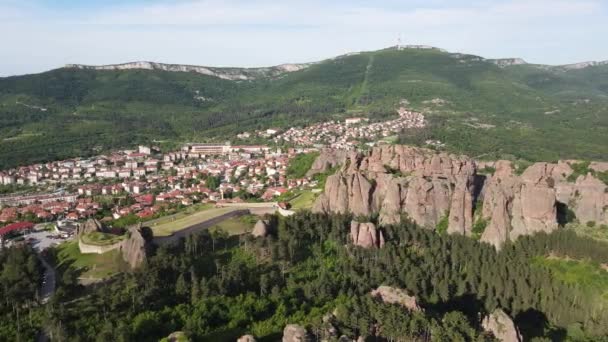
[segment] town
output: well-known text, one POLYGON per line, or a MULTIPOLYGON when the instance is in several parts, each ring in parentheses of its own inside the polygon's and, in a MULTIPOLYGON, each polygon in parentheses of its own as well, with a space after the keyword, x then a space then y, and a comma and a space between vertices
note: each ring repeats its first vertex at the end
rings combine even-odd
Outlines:
MULTIPOLYGON (((113 224, 117 221, 132 223, 154 219, 198 203, 211 203, 217 206, 228 203, 237 203, 246 201, 271 202, 295 189, 314 189, 318 182, 310 177, 290 178, 286 172, 290 162, 295 156, 316 151, 323 148, 353 149, 362 143, 375 144, 378 140, 406 129, 424 127, 425 121, 423 114, 400 108, 397 119, 371 123, 366 117, 347 118, 341 122, 332 121, 301 128, 290 128, 286 130, 271 129, 254 133, 265 137, 270 145, 233 145, 229 142, 219 143, 187 143, 178 150, 163 152, 158 147, 139 145, 137 149, 117 151, 88 158, 76 158, 24 166, 0 172, 0 184, 6 187, 14 187, 15 192, 0 197, 0 223, 6 225, 0 232, 3 239, 20 236, 20 230, 31 229, 33 224, 46 227, 45 223, 56 222, 53 227, 65 237, 71 236, 76 222, 94 218, 113 224)), ((239 134, 238 138, 247 138, 249 133, 239 134)))

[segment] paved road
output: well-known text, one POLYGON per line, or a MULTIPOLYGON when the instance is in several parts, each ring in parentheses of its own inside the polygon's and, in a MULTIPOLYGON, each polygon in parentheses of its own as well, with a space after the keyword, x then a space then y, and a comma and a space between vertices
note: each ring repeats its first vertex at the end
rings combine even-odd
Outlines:
MULTIPOLYGON (((48 302, 54 293, 56 288, 56 272, 54 268, 37 252, 37 257, 41 262, 45 270, 44 273, 44 281, 39 290, 39 297, 42 303, 45 304, 48 302)), ((38 334, 36 341, 39 342, 48 342, 50 339, 43 327, 38 334)))
POLYGON ((54 293, 56 286, 56 272, 54 268, 38 253, 38 258, 41 262, 45 270, 44 273, 44 281, 39 291, 39 296, 42 303, 46 303, 54 293))

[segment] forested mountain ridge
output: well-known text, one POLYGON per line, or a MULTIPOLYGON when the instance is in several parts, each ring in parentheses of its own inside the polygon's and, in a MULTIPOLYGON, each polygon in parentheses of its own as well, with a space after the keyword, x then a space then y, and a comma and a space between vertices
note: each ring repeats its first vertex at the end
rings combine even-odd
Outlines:
MULTIPOLYGON (((425 113, 431 125, 421 132, 409 132, 403 136, 403 142, 419 144, 430 138, 442 140, 451 151, 497 158, 507 155, 532 160, 555 160, 562 158, 605 159, 605 137, 608 133, 608 65, 597 64, 581 68, 549 67, 530 64, 511 63, 501 64, 477 56, 450 53, 437 49, 390 49, 346 55, 311 64, 300 70, 283 73, 276 77, 256 77, 234 80, 193 72, 138 69, 116 70, 96 70, 76 68, 62 68, 39 74, 0 78, 0 168, 32 162, 90 154, 96 151, 154 140, 184 141, 222 138, 241 131, 273 126, 284 127, 334 118, 364 115, 376 120, 392 116, 400 103, 425 113)), ((234 68, 231 72, 241 73, 243 69, 234 68)))

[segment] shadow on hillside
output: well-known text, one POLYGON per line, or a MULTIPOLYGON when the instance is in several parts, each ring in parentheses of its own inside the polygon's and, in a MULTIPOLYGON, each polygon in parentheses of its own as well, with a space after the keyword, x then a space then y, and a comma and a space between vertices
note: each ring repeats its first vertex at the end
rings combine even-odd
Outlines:
POLYGON ((550 327, 548 319, 544 313, 535 309, 531 308, 517 315, 514 319, 515 324, 519 329, 525 342, 537 337, 549 336, 552 341, 564 341, 567 333, 564 329, 555 328, 551 328, 551 330, 547 331, 550 327))

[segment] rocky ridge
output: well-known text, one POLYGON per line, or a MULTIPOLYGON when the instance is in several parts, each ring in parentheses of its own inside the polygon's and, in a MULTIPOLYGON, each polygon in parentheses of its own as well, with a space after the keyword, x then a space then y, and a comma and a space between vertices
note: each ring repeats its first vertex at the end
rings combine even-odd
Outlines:
MULTIPOLYGON (((311 169, 311 174, 324 171, 341 164, 340 170, 327 178, 324 193, 318 197, 313 207, 313 212, 351 213, 356 216, 367 216, 378 213, 380 224, 392 224, 400 221, 401 215, 405 214, 419 225, 433 229, 441 223, 447 226, 447 233, 473 236, 473 226, 485 228, 481 233, 481 240, 490 243, 499 248, 508 240, 515 240, 519 236, 542 232, 550 232, 558 228, 561 213, 557 209, 573 211, 580 222, 608 223, 608 189, 604 183, 591 174, 581 175, 573 182, 568 178, 574 172, 570 165, 575 161, 561 161, 557 163, 535 163, 518 175, 510 161, 484 163, 485 167, 495 168, 495 172, 488 176, 477 173, 477 162, 468 157, 401 145, 386 145, 374 148, 366 153, 323 151, 311 169)), ((604 170, 604 163, 592 163, 590 167, 596 171, 604 170)), ((356 230, 361 231, 360 224, 356 230)))
POLYGON ((93 70, 131 70, 135 69, 150 70, 160 70, 174 72, 193 72, 216 77, 223 79, 236 81, 239 80, 243 81, 269 77, 277 77, 283 74, 304 69, 311 65, 310 63, 296 64, 284 64, 272 67, 250 68, 223 68, 175 64, 168 64, 145 61, 138 61, 128 63, 96 66, 77 64, 66 64, 65 68, 93 70))

